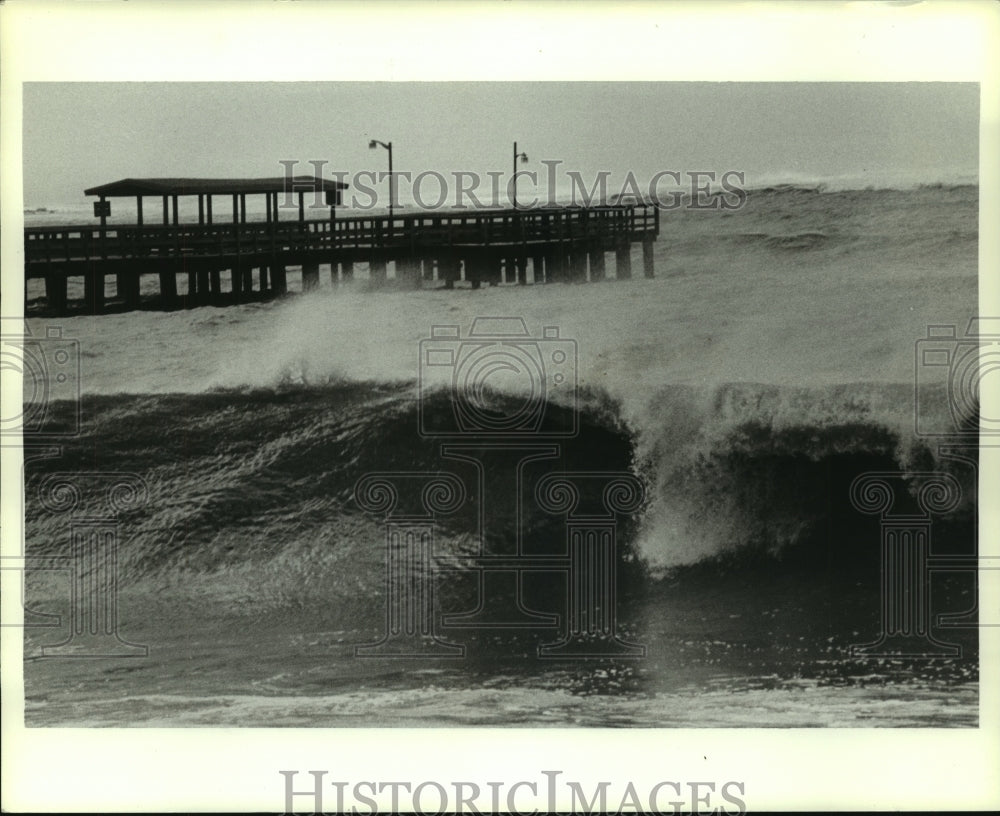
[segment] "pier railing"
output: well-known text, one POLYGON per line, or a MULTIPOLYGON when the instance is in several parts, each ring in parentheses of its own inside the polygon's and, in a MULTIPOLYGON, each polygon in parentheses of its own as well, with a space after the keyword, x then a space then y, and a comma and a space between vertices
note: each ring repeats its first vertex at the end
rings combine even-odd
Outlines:
POLYGON ((386 249, 397 250, 473 246, 544 244, 625 238, 634 241, 655 238, 659 231, 659 209, 646 204, 575 208, 553 208, 413 214, 263 222, 223 223, 136 224, 97 226, 48 226, 24 228, 26 276, 42 276, 51 264, 70 264, 102 259, 157 259, 274 254, 302 251, 386 249))

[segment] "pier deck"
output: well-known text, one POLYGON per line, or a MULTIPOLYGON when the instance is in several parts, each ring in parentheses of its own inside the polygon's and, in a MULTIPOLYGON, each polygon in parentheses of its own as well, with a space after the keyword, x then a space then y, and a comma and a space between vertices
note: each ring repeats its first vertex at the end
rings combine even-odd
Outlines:
POLYGON ((287 293, 287 267, 301 267, 302 290, 318 287, 320 265, 328 265, 333 283, 352 280, 356 264, 367 264, 369 279, 375 287, 388 281, 388 264, 394 265, 396 286, 453 286, 463 280, 475 289, 484 284, 597 281, 605 278, 605 252, 615 252, 616 278, 631 278, 631 247, 641 244, 644 275, 653 277, 652 244, 659 234, 659 212, 654 206, 639 204, 591 207, 500 210, 253 222, 145 224, 28 227, 24 229, 25 278, 45 280, 45 312, 59 314, 77 311, 100 313, 114 301, 118 308, 181 308, 210 303, 221 305, 287 293), (70 302, 67 297, 69 278, 84 279, 84 301, 70 302), (142 295, 142 277, 158 276, 158 296, 142 295), (115 277, 115 296, 106 295, 105 277, 115 277))

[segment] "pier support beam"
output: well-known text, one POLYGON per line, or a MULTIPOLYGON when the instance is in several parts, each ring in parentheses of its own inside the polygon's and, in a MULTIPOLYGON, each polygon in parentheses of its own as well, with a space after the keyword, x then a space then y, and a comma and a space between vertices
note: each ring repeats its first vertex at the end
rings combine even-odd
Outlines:
POLYGON ((185 300, 185 306, 190 307, 194 305, 198 296, 197 276, 195 272, 187 272, 187 294, 185 300))
POLYGON ((272 264, 270 268, 270 274, 273 293, 277 295, 283 295, 287 293, 287 277, 284 265, 278 264, 272 264))
POLYGON ((453 289, 455 282, 460 279, 461 267, 460 259, 448 257, 443 257, 438 259, 438 279, 444 282, 444 289, 453 289))
POLYGON ((262 264, 258 268, 258 291, 263 294, 270 292, 268 269, 267 265, 262 264))
POLYGON ((483 257, 470 256, 465 259, 465 264, 464 268, 465 274, 465 278, 473 289, 480 289, 484 277, 485 263, 483 257))
POLYGON ((199 270, 197 274, 198 288, 198 302, 205 303, 209 301, 211 297, 209 270, 199 270))
POLYGON ((140 304, 141 279, 140 274, 138 269, 130 269, 125 272, 117 274, 117 286, 119 296, 124 299, 126 307, 131 310, 138 309, 140 304))
POLYGON ((65 312, 67 303, 67 277, 58 271, 51 271, 46 274, 45 281, 45 288, 46 298, 49 308, 57 314, 61 315, 65 312))
POLYGON ((220 271, 216 269, 210 271, 209 276, 209 284, 211 295, 218 297, 221 293, 221 286, 220 271))
POLYGON ((369 261, 369 276, 371 281, 374 285, 381 286, 385 284, 387 276, 386 269, 386 263, 385 259, 373 258, 369 261))
POLYGON ((597 246, 592 248, 589 255, 590 275, 590 282, 604 280, 606 276, 605 257, 603 247, 597 246))
POLYGON ((502 256, 494 254, 488 254, 485 260, 485 280, 489 282, 492 286, 498 286, 502 280, 502 272, 501 268, 502 256))
POLYGON ((396 260, 396 277, 404 287, 411 288, 420 288, 420 268, 419 261, 413 258, 404 258, 396 260))
POLYGON ((565 252, 561 245, 558 245, 545 255, 546 283, 564 282, 566 278, 566 270, 567 260, 565 252))
POLYGON ((536 281, 538 281, 538 269, 543 267, 544 273, 544 283, 553 283, 557 278, 557 272, 556 268, 557 262, 555 252, 546 252, 543 257, 543 263, 536 268, 536 281))
POLYGON ((341 282, 344 283, 354 280, 354 261, 343 261, 341 264, 341 282))
POLYGON ((516 280, 519 285, 527 285, 527 260, 524 256, 516 258, 514 263, 516 276, 516 280))
POLYGON ((235 264, 230 270, 230 290, 232 297, 235 302, 240 302, 243 298, 243 277, 241 271, 235 264))
POLYGON ((543 283, 545 279, 544 274, 544 264, 543 255, 537 254, 532 257, 532 268, 533 284, 539 284, 543 283))
POLYGON ((515 261, 514 256, 507 256, 501 260, 503 269, 502 272, 501 282, 507 284, 512 283, 516 280, 515 261))
POLYGON ((97 314, 104 312, 104 273, 94 270, 90 270, 85 273, 85 301, 87 309, 92 313, 97 314))
POLYGON ((474 289, 480 288, 484 282, 495 286, 499 284, 501 280, 502 271, 501 267, 502 259, 500 255, 490 252, 472 255, 466 259, 466 276, 474 289))
POLYGON ((616 250, 616 274, 618 279, 630 279, 632 275, 631 272, 631 246, 627 241, 619 244, 616 250))
POLYGON ((159 274, 159 285, 161 298, 165 304, 174 305, 177 298, 177 291, 176 274, 172 271, 161 271, 159 274))
POLYGON ((128 281, 129 276, 127 272, 119 272, 115 274, 116 296, 120 299, 127 300, 127 294, 129 286, 128 281))
POLYGON ((645 240, 642 244, 644 278, 654 278, 653 241, 645 240))
POLYGON ((319 287, 319 263, 302 263, 302 287, 304 292, 313 291, 319 287))
POLYGON ((576 247, 570 257, 569 268, 569 274, 571 282, 577 283, 587 282, 587 253, 580 247, 576 247))

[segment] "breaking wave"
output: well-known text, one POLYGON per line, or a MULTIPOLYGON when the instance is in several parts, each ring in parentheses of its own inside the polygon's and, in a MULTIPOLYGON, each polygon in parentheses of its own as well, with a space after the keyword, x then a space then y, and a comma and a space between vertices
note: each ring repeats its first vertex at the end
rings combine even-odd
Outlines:
MULTIPOLYGON (((623 558, 642 581, 689 565, 799 558, 822 561, 879 539, 871 521, 849 505, 849 484, 863 472, 948 470, 957 476, 965 494, 956 516, 967 527, 974 517, 974 466, 944 458, 912 433, 912 392, 908 387, 865 384, 803 388, 732 383, 708 389, 677 385, 661 389, 642 415, 623 416, 620 404, 600 389, 581 393, 576 437, 558 440, 559 454, 523 471, 528 486, 517 487, 509 461, 486 475, 490 495, 477 496, 475 472, 442 454, 439 439, 419 434, 420 422, 452 422, 454 403, 450 392, 427 394, 420 412, 412 384, 333 383, 325 385, 183 394, 94 396, 83 399, 84 425, 79 443, 61 457, 28 462, 26 489, 27 540, 33 554, 66 554, 65 520, 47 510, 38 497, 53 473, 137 473, 146 485, 149 500, 122 513, 122 579, 213 593, 212 576, 227 573, 226 589, 254 602, 301 603, 309 593, 330 594, 331 583, 351 594, 377 595, 381 582, 382 534, 378 519, 365 515, 354 499, 355 484, 369 472, 453 472, 465 483, 469 497, 457 513, 441 521, 443 548, 458 560, 475 549, 480 501, 488 507, 483 520, 494 544, 516 536, 511 508, 520 493, 527 546, 544 550, 563 539, 562 521, 531 510, 526 489, 550 471, 629 472, 643 480, 647 499, 634 516, 621 520, 619 539, 623 558), (235 591, 232 576, 245 573, 248 583, 235 591)), ((100 506, 100 487, 80 486, 80 512, 100 506)), ((494 410, 512 412, 521 404, 513 395, 493 395, 494 410)), ((543 409, 565 420, 573 408, 548 402, 543 409)), ((473 436, 465 444, 486 444, 473 436)))

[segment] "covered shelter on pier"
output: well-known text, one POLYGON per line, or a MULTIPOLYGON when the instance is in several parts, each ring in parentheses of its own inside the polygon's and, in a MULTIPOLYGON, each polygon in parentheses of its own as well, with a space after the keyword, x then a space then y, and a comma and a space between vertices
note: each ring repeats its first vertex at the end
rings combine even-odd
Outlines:
POLYGON ((330 206, 331 219, 342 200, 342 191, 348 187, 347 183, 315 176, 283 176, 271 178, 240 179, 172 178, 130 178, 85 189, 85 195, 99 197, 94 204, 95 217, 99 217, 103 226, 110 215, 110 202, 106 199, 116 197, 135 197, 137 206, 137 223, 142 226, 144 217, 143 200, 150 197, 162 199, 162 224, 178 224, 178 199, 183 196, 196 196, 198 203, 198 224, 213 223, 213 198, 217 196, 232 197, 232 223, 246 223, 246 199, 248 195, 263 195, 266 202, 266 219, 268 223, 279 220, 279 196, 283 197, 284 207, 292 196, 297 197, 298 221, 305 221, 306 196, 318 197, 321 193, 324 204, 330 206))

